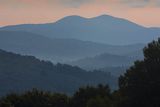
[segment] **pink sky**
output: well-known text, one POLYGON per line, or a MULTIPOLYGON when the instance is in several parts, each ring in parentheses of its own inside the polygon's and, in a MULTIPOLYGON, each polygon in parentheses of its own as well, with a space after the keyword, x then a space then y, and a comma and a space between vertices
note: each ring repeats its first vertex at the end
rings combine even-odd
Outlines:
POLYGON ((10 25, 32 23, 45 23, 54 22, 59 19, 66 16, 73 15, 78 15, 86 17, 93 17, 104 14, 110 15, 127 19, 144 26, 151 27, 160 27, 160 0, 0 0, 0 26, 10 25))

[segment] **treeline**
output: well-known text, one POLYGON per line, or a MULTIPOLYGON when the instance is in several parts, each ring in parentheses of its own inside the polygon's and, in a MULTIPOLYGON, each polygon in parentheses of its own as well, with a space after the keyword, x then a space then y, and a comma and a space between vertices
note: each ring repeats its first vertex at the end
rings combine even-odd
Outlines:
POLYGON ((53 93, 41 91, 34 89, 23 94, 11 94, 5 97, 1 98, 0 103, 0 107, 160 107, 160 38, 158 41, 154 41, 144 48, 144 60, 140 61, 136 61, 134 65, 128 69, 126 73, 122 76, 119 79, 119 89, 116 91, 112 92, 109 87, 104 85, 100 85, 96 87, 89 86, 81 88, 71 96, 69 96, 62 94, 53 93))
POLYGON ((111 92, 108 86, 99 85, 98 87, 92 87, 88 86, 84 88, 80 88, 72 97, 64 94, 54 93, 49 92, 39 91, 36 89, 26 92, 23 94, 11 94, 5 97, 1 98, 0 103, 0 107, 95 107, 105 107, 109 105, 110 105, 111 97, 111 92))

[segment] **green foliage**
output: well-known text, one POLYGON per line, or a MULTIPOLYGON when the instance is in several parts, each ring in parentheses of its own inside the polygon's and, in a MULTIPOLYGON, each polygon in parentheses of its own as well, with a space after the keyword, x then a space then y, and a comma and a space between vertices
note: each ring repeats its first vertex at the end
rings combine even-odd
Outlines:
POLYGON ((94 106, 95 107, 111 107, 111 94, 110 90, 108 86, 99 85, 98 87, 92 87, 88 86, 83 88, 81 88, 71 97, 68 96, 64 94, 54 93, 47 92, 43 91, 40 91, 36 89, 34 89, 30 91, 28 91, 23 94, 13 94, 7 95, 7 96, 0 99, 0 107, 92 107, 93 104, 94 106))
POLYGON ((68 107, 70 100, 71 99, 67 96, 63 94, 54 93, 39 91, 36 89, 31 90, 33 91, 29 91, 21 95, 13 94, 9 95, 5 97, 0 100, 0 107, 13 107, 11 106, 16 107, 68 107))
MULTIPOLYGON (((101 98, 106 98, 111 99, 111 95, 110 88, 107 86, 99 85, 99 86, 95 88, 96 87, 92 87, 88 86, 85 88, 81 88, 74 94, 72 99, 73 103, 73 107, 86 107, 88 102, 91 102, 88 104, 93 103, 90 101, 95 100, 98 98, 96 97, 101 98)), ((99 103, 98 101, 97 103, 99 103)))

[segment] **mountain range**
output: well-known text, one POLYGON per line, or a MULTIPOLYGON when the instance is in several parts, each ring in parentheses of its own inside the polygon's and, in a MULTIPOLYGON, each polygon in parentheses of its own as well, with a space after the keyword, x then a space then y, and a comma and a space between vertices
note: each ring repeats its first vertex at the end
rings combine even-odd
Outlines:
POLYGON ((55 63, 59 62, 73 65, 79 66, 86 70, 101 69, 105 69, 107 72, 106 68, 126 68, 132 64, 136 60, 143 58, 142 49, 144 48, 145 44, 153 40, 158 38, 160 33, 160 28, 148 28, 124 19, 120 18, 113 17, 108 15, 102 15, 97 17, 91 18, 86 18, 79 16, 68 16, 61 19, 56 22, 51 23, 39 24, 27 24, 7 26, 0 28, 0 49, 24 55, 30 55, 35 56, 40 59, 49 60, 55 63))
POLYGON ((80 87, 87 85, 97 85, 101 83, 102 84, 108 84, 113 88, 111 89, 116 89, 117 87, 117 78, 113 76, 108 73, 99 71, 94 71, 92 72, 86 71, 78 67, 64 64, 60 64, 60 63, 55 65, 52 63, 48 61, 40 60, 36 58, 33 56, 24 56, 17 54, 9 52, 3 51, 5 50, 0 50, 0 96, 5 95, 9 93, 16 92, 20 93, 33 88, 36 88, 49 91, 66 93, 70 94, 72 93, 80 87))
POLYGON ((53 62, 57 63, 58 62, 66 62, 73 61, 85 58, 86 57, 93 57, 100 54, 105 53, 117 55, 122 55, 135 57, 136 60, 139 55, 140 58, 141 57, 142 49, 144 46, 144 44, 140 44, 121 46, 111 45, 99 43, 92 42, 88 41, 84 41, 73 39, 56 39, 50 38, 40 35, 28 32, 16 31, 0 31, 0 49, 2 49, 13 52, 25 55, 32 55, 37 57, 41 59, 50 60, 53 62), (137 57, 135 53, 135 52, 139 53, 137 57))
POLYGON ((86 58, 71 62, 70 64, 76 66, 78 66, 84 69, 91 70, 103 68, 111 67, 115 68, 113 67, 125 67, 133 65, 133 62, 137 59, 130 57, 117 55, 109 54, 105 53, 105 54, 98 55, 94 57, 90 57, 86 58))
POLYGON ((157 39, 160 35, 160 28, 149 28, 139 25, 127 20, 120 18, 113 17, 108 15, 102 15, 97 17, 91 18, 86 18, 78 16, 68 16, 61 19, 56 22, 52 23, 40 24, 24 24, 20 25, 8 26, 0 28, 0 30, 25 31, 42 35, 51 38, 76 39, 80 40, 89 41, 100 43, 105 43, 115 45, 124 45, 142 43, 147 43, 151 41, 152 40, 157 39))
POLYGON ((100 83, 105 84, 109 84, 113 90, 117 88, 117 79, 120 75, 124 73, 128 67, 132 65, 134 61, 143 58, 143 49, 146 43, 158 38, 160 35, 160 28, 148 28, 124 19, 114 17, 107 15, 103 15, 98 17, 90 18, 86 18, 78 16, 69 16, 52 23, 40 24, 27 24, 7 26, 0 28, 0 91, 0 95, 13 91, 17 92, 21 92, 31 88, 38 88, 51 91, 60 92, 72 93, 81 86, 88 85, 95 85, 100 83), (67 63, 65 64, 59 64, 61 63, 67 63), (43 61, 48 60, 50 61, 43 61))

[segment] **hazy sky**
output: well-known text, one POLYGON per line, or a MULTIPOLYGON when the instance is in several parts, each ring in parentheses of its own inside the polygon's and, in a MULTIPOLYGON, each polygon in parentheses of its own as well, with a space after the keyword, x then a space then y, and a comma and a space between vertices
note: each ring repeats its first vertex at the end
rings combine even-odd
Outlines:
POLYGON ((44 23, 53 22, 65 16, 74 15, 78 15, 86 17, 94 17, 102 14, 106 14, 127 19, 142 25, 147 26, 155 26, 160 27, 160 0, 0 0, 0 26, 17 24, 28 23, 44 23))

